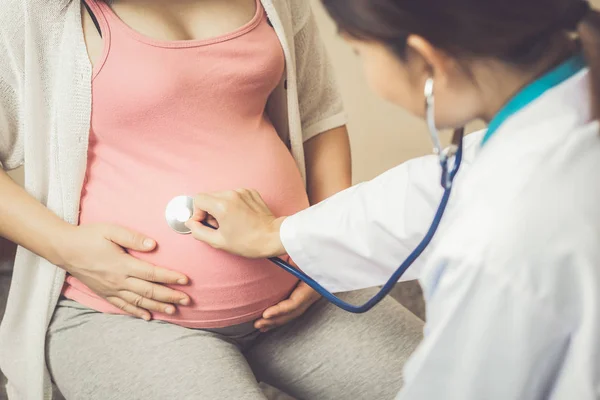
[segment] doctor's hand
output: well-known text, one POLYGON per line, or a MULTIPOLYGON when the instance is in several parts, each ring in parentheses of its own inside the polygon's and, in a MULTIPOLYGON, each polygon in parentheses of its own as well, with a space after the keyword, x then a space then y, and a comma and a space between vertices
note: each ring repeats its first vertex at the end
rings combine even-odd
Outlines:
POLYGON ((289 298, 269 308, 263 313, 262 318, 255 322, 255 328, 263 332, 267 332, 273 329, 286 324, 301 316, 317 301, 322 297, 304 282, 300 282, 291 294, 289 298))
POLYGON ((126 313, 147 320, 151 319, 151 311, 169 314, 176 313, 175 304, 187 305, 191 301, 185 293, 171 289, 163 284, 182 285, 188 284, 188 279, 185 275, 149 264, 130 255, 127 251, 149 252, 155 249, 156 243, 145 236, 116 225, 104 224, 89 224, 71 228, 68 234, 61 238, 61 258, 58 265, 84 284, 95 293, 126 313))
POLYGON ((276 218, 269 209, 257 191, 241 189, 237 190, 218 193, 197 195, 194 199, 194 214, 186 224, 196 239, 204 242, 217 249, 248 258, 268 258, 282 255, 286 253, 279 235, 279 231, 284 218, 276 218), (216 229, 205 226, 203 223, 207 223, 216 229))

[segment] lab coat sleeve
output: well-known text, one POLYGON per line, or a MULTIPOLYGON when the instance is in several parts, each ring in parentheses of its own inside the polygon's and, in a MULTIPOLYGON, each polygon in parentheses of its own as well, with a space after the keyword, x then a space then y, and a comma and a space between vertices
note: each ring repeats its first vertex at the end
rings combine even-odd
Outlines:
POLYGON ((428 319, 425 331, 425 338, 405 368, 405 385, 397 399, 402 400, 456 399, 467 400, 530 400, 548 398, 548 391, 562 363, 569 341, 569 325, 564 318, 559 317, 543 298, 524 289, 508 279, 499 279, 498 275, 476 265, 466 265, 451 271, 447 268, 434 293, 428 300, 428 319))
MULTIPOLYGON (((440 185, 440 168, 436 156, 428 156, 409 161, 387 172, 373 180, 353 187, 285 220, 281 228, 281 240, 287 252, 299 267, 328 290, 334 292, 341 292, 382 285, 420 242, 431 223, 443 192, 440 185)), ((481 140, 483 132, 478 132, 465 137, 465 149, 463 165, 455 184, 460 185, 461 176, 465 173, 473 159, 475 150, 481 140)), ((432 249, 428 249, 405 274, 403 280, 415 280, 432 249)), ((453 206, 450 200, 449 209, 453 206)))

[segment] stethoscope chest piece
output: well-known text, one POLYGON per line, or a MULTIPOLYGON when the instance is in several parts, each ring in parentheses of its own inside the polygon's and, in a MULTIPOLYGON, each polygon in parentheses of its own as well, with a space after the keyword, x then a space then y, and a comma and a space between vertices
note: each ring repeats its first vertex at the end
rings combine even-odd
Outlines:
POLYGON ((180 234, 190 234, 191 232, 189 228, 184 224, 193 216, 194 208, 194 202, 192 197, 186 196, 179 196, 172 199, 168 204, 166 208, 165 215, 168 225, 176 232, 180 234))

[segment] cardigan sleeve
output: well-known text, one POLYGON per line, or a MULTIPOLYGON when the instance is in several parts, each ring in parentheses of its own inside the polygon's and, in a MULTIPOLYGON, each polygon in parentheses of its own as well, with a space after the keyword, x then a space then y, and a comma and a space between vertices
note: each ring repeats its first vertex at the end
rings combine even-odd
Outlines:
POLYGON ((10 81, 3 76, 0 76, 0 167, 5 170, 15 169, 22 164, 23 160, 22 140, 19 127, 19 118, 18 113, 19 105, 15 88, 11 85, 10 81))
POLYGON ((334 72, 325 47, 322 41, 314 15, 310 6, 306 5, 296 12, 295 19, 297 27, 295 37, 296 71, 298 86, 298 93, 303 135, 303 140, 306 141, 328 130, 342 126, 347 123, 347 118, 345 113, 341 95, 334 77, 334 72))
POLYGON ((24 20, 24 13, 22 7, 22 2, 14 1, 6 1, 6 7, 15 9, 0 13, 0 72, 0 168, 7 170, 19 167, 23 162, 23 149, 22 126, 20 118, 21 102, 20 90, 22 73, 22 56, 24 36, 23 28, 24 20))

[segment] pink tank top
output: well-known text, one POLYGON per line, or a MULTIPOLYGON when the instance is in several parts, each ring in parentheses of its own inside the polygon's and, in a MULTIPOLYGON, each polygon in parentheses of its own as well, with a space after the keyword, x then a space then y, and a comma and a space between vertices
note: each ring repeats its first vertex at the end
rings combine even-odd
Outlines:
MULTIPOLYGON (((258 0, 256 15, 249 23, 232 33, 208 40, 167 42, 148 38, 133 30, 117 17, 107 4, 95 0, 87 0, 99 22, 105 43, 104 54, 94 68, 92 87, 92 112, 87 171, 81 199, 80 224, 100 222, 117 224, 144 233, 158 242, 158 249, 150 254, 131 252, 134 256, 153 264, 181 272, 190 277, 190 286, 178 287, 191 296, 192 305, 179 308, 175 316, 155 314, 154 318, 193 328, 221 328, 257 319, 265 309, 286 297, 297 283, 296 279, 264 260, 248 260, 215 250, 187 235, 180 235, 171 230, 165 220, 165 207, 174 196, 246 187, 258 189, 276 215, 289 215, 307 207, 308 201, 303 181, 294 160, 265 113, 267 99, 281 79, 284 69, 283 50, 258 0)), ((121 313, 73 277, 68 276, 63 292, 66 297, 102 312, 121 313)))

